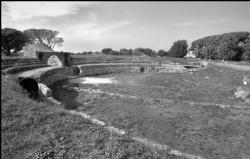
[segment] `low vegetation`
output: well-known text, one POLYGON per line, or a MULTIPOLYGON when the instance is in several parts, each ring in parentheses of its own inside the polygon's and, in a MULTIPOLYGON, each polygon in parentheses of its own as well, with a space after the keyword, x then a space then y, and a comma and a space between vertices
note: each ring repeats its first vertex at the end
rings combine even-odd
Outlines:
POLYGON ((161 158, 174 159, 178 157, 168 155, 166 152, 155 150, 130 139, 128 136, 118 136, 96 125, 91 124, 89 121, 83 119, 78 116, 74 116, 70 114, 62 108, 56 105, 49 103, 44 99, 40 99, 40 101, 34 101, 28 98, 27 93, 9 76, 3 76, 2 74, 1 81, 1 158, 7 159, 40 158, 96 158, 94 159, 115 158, 125 159, 130 158, 161 158))
MULTIPOLYGON (((249 123, 250 119, 250 113, 249 104, 245 103, 244 100, 235 97, 235 92, 239 86, 243 85, 242 80, 249 72, 218 66, 209 66, 193 73, 158 73, 154 72, 142 73, 120 73, 100 76, 95 78, 111 78, 116 82, 113 84, 101 84, 97 85, 89 84, 82 84, 83 78, 58 83, 53 90, 55 98, 65 103, 68 107, 73 106, 78 109, 116 127, 127 131, 132 135, 155 141, 159 143, 168 145, 177 150, 209 159, 217 159, 246 158, 250 155, 249 146, 250 148, 250 127, 249 123)), ((174 62, 184 63, 185 59, 179 58, 174 62)))

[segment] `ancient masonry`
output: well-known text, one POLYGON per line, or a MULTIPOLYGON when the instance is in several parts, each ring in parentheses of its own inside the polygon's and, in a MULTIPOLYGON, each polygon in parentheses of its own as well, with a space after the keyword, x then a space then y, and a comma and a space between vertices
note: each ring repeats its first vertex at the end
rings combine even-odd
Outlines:
POLYGON ((37 58, 44 63, 48 64, 50 66, 64 66, 69 67, 73 65, 73 63, 70 57, 70 53, 64 52, 45 52, 37 51, 36 54, 37 58))

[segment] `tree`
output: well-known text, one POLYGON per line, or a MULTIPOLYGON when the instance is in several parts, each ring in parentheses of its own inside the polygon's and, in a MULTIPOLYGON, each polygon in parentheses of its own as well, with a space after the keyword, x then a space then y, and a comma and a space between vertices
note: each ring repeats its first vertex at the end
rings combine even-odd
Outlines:
POLYGON ((229 33, 224 33, 226 34, 208 36, 201 39, 196 40, 191 43, 191 47, 190 50, 195 51, 193 52, 197 55, 195 56, 201 58, 220 59, 231 60, 237 61, 235 60, 241 60, 244 50, 242 46, 245 42, 246 41, 244 40, 248 38, 250 33, 248 32, 233 32, 229 33))
POLYGON ((157 55, 162 57, 163 56, 168 56, 168 52, 164 50, 159 50, 157 54, 159 54, 157 55))
POLYGON ((103 50, 102 48, 102 53, 105 54, 111 54, 112 51, 114 51, 110 48, 104 48, 103 50))
MULTIPOLYGON (((139 54, 137 55, 144 54, 148 56, 155 56, 156 55, 155 51, 151 50, 153 49, 147 48, 137 48, 133 51, 135 52, 133 53, 139 54)), ((136 54, 132 54, 134 55, 136 54)))
POLYGON ((244 51, 241 58, 243 59, 241 60, 250 61, 250 37, 247 37, 249 38, 245 41, 244 50, 243 48, 244 51))
POLYGON ((229 43, 222 43, 221 45, 217 47, 218 57, 220 59, 227 60, 231 60, 236 56, 238 52, 237 50, 237 46, 234 45, 229 43))
POLYGON ((172 57, 176 57, 183 58, 187 53, 187 51, 188 45, 186 40, 179 40, 175 42, 174 42, 172 47, 171 47, 169 51, 169 55, 172 57))
POLYGON ((131 49, 127 49, 124 48, 120 49, 120 54, 123 55, 130 55, 131 56, 133 52, 133 50, 131 49))
POLYGON ((16 52, 22 50, 23 46, 25 46, 25 44, 29 43, 29 40, 27 36, 20 31, 12 28, 3 28, 5 29, 1 29, 1 50, 5 50, 4 51, 7 56, 10 56, 13 49, 13 52, 16 52))
POLYGON ((33 43, 41 43, 47 46, 52 49, 57 45, 57 46, 61 46, 64 41, 62 37, 58 37, 56 36, 60 33, 57 31, 56 31, 45 29, 27 29, 29 30, 25 30, 24 32, 29 38, 33 43))

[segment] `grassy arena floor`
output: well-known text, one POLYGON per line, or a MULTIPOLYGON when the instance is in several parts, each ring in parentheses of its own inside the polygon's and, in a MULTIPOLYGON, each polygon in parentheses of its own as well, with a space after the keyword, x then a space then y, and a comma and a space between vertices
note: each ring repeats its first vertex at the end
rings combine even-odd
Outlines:
POLYGON ((174 148, 188 153, 207 158, 212 159, 247 158, 250 156, 250 110, 243 101, 234 97, 234 93, 237 87, 242 86, 242 78, 249 72, 215 66, 190 74, 169 74, 147 73, 141 74, 135 73, 104 75, 99 77, 112 77, 119 82, 116 84, 84 85, 79 83, 83 78, 73 80, 60 83, 53 89, 60 89, 54 94, 57 99, 64 101, 67 106, 76 108, 119 128, 129 131, 132 136, 138 136, 150 139, 162 144, 167 144, 174 148), (78 87, 81 91, 76 91, 71 88, 78 87), (66 89, 61 89, 64 84, 68 85, 66 89))
POLYGON ((14 82, 12 78, 2 75, 1 80, 1 158, 6 159, 22 159, 26 158, 29 159, 37 158, 41 159, 50 158, 69 158, 80 159, 84 158, 91 159, 108 159, 112 158, 116 159, 139 158, 161 158, 178 159, 176 157, 169 155, 165 152, 146 147, 137 142, 133 141, 128 137, 124 136, 118 136, 109 132, 98 126, 94 125, 78 116, 74 116, 70 114, 61 107, 48 103, 43 99, 39 102, 29 99, 25 92, 18 84, 14 82))

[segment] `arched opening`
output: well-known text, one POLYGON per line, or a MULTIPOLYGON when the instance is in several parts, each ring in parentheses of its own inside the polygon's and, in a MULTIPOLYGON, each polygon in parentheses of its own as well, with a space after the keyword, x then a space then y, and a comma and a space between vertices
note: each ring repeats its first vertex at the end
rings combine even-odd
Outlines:
POLYGON ((77 75, 77 77, 80 73, 80 69, 77 67, 71 67, 71 71, 72 75, 77 75))
POLYGON ((145 72, 145 68, 144 67, 140 67, 140 72, 145 72))
POLYGON ((63 66, 63 64, 60 58, 56 55, 52 55, 48 58, 47 63, 48 65, 53 66, 63 66))
POLYGON ((36 80, 29 78, 25 78, 27 79, 24 79, 20 81, 20 85, 26 90, 27 90, 29 97, 34 99, 37 100, 39 96, 38 91, 39 89, 38 84, 36 80))

